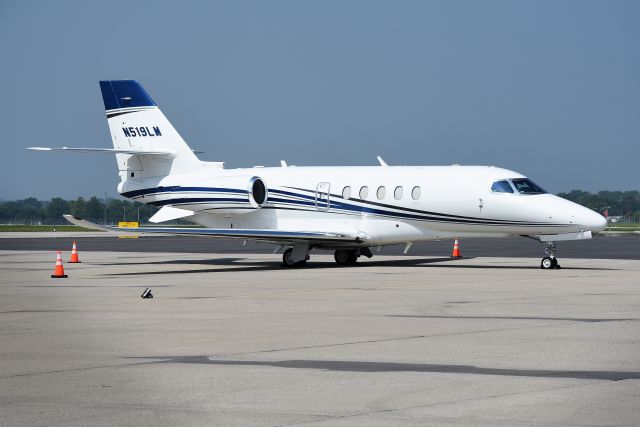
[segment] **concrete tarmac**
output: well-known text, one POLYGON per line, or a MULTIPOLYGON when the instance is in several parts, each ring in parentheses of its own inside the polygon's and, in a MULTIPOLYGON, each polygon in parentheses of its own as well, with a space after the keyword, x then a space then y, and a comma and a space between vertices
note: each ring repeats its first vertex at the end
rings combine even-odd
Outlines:
POLYGON ((69 279, 49 279, 56 256, 50 251, 4 251, 0 254, 0 425, 328 425, 462 425, 637 426, 640 412, 640 260, 564 259, 562 270, 546 271, 538 269, 539 258, 480 258, 457 260, 429 257, 378 257, 366 266, 334 267, 330 256, 315 256, 306 269, 281 269, 271 255, 223 255, 152 253, 80 252, 82 264, 64 264, 69 279), (139 298, 146 286, 152 289, 154 299, 139 298))

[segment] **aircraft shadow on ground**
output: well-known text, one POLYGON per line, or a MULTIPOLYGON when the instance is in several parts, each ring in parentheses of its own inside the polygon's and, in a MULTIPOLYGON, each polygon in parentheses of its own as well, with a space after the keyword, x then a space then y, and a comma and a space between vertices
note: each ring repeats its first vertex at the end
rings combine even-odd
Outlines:
POLYGON ((376 373, 403 372, 436 373, 522 377, 549 378, 559 378, 616 381, 632 379, 640 379, 640 372, 630 371, 598 371, 521 369, 487 368, 468 365, 405 363, 361 361, 321 360, 286 360, 272 361, 250 360, 222 360, 207 356, 174 356, 152 357, 135 357, 131 359, 160 359, 149 364, 193 364, 217 366, 238 366, 257 367, 255 366, 286 369, 307 369, 340 372, 376 373))
MULTIPOLYGON (((202 273, 242 272, 276 270, 297 270, 283 268, 282 263, 278 261, 254 261, 244 258, 216 258, 212 259, 189 259, 162 261, 153 261, 98 264, 108 266, 149 265, 198 265, 223 266, 218 268, 207 268, 179 270, 172 269, 168 270, 141 272, 127 272, 106 274, 105 276, 126 276, 149 275, 181 274, 202 273)), ((439 268, 488 269, 535 270, 540 269, 535 260, 531 265, 474 265, 460 264, 459 260, 446 257, 432 258, 422 258, 387 260, 364 261, 353 266, 340 266, 334 263, 324 262, 309 262, 300 270, 319 269, 361 269, 369 267, 416 267, 439 268)), ((609 268, 583 267, 570 267, 565 270, 593 270, 597 271, 616 270, 609 268)))

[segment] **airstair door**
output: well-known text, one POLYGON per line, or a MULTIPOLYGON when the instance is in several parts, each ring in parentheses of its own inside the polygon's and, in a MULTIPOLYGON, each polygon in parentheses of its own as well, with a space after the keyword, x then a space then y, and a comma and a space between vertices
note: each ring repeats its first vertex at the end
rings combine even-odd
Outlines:
POLYGON ((327 211, 330 207, 330 183, 326 182, 320 182, 317 186, 315 197, 315 204, 317 209, 327 211))

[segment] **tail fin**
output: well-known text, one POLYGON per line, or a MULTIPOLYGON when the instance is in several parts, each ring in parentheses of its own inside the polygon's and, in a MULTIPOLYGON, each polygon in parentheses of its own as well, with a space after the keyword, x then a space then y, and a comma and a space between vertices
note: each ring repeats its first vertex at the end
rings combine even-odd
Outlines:
POLYGON ((123 182, 129 179, 133 179, 164 176, 176 173, 191 172, 201 163, 182 138, 143 88, 137 80, 112 80, 110 81, 99 81, 114 148, 119 150, 168 151, 174 154, 173 158, 120 153, 116 155, 121 178, 123 182))

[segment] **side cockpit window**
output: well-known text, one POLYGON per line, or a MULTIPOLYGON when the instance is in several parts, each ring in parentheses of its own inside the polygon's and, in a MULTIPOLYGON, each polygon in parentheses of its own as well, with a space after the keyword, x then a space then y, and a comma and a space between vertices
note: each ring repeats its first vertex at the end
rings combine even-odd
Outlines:
POLYGON ((510 179, 516 189, 520 194, 545 194, 546 191, 534 183, 534 182, 527 178, 518 178, 514 179, 510 179))
POLYGON ((491 191, 493 192, 500 193, 514 193, 513 189, 507 180, 501 180, 493 183, 491 187, 491 191))

